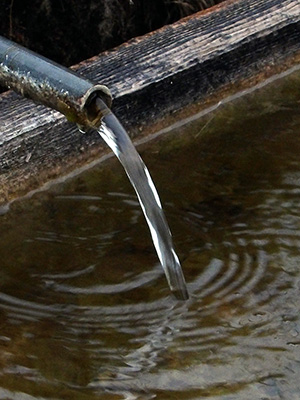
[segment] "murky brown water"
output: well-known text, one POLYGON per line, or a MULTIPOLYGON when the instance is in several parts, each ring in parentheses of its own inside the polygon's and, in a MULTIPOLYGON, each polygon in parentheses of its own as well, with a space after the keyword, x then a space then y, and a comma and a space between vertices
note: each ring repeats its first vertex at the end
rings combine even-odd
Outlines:
POLYGON ((213 400, 262 399, 300 399, 300 76, 299 72, 252 95, 237 100, 173 133, 167 134, 140 149, 159 190, 192 296, 188 302, 178 302, 170 294, 136 198, 118 162, 112 159, 65 183, 12 205, 10 211, 0 219, 1 246, 0 295, 0 399, 42 400, 75 399, 83 400, 106 399, 209 399, 213 400))

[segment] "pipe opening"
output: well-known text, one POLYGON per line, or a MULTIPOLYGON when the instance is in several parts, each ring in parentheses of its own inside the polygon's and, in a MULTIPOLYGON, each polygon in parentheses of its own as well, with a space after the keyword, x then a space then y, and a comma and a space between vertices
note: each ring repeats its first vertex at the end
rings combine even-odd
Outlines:
POLYGON ((104 86, 97 85, 91 89, 87 94, 86 92, 86 98, 84 99, 83 110, 86 116, 88 122, 88 126, 95 128, 97 128, 101 125, 101 121, 104 116, 111 112, 110 109, 112 103, 112 99, 109 90, 104 86))

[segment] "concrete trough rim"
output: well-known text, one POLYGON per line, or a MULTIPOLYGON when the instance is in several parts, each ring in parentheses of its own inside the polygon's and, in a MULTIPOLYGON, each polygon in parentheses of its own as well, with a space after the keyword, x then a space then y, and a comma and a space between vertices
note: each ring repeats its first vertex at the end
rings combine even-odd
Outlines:
MULTIPOLYGON (((161 123, 166 117, 198 102, 205 104, 215 100, 234 84, 247 85, 288 68, 292 62, 300 62, 300 9, 298 0, 228 0, 211 8, 188 17, 144 36, 136 38, 112 50, 100 54, 73 67, 86 77, 108 86, 112 91, 114 98, 113 110, 133 136, 145 135, 168 122, 161 123)), ((65 174, 103 155, 108 150, 101 142, 96 132, 82 134, 59 113, 34 104, 11 92, 5 92, 0 97, 0 205, 40 186, 52 179, 65 174)))

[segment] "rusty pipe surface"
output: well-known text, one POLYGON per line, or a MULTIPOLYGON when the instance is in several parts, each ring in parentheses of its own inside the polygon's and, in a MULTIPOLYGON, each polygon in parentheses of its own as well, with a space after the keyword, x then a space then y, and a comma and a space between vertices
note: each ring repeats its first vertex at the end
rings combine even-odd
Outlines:
POLYGON ((111 95, 109 89, 105 86, 97 84, 83 77, 71 70, 49 60, 7 39, 0 36, 0 84, 19 93, 23 96, 31 99, 36 102, 56 110, 64 114, 69 121, 76 123, 81 126, 92 127, 100 125, 102 114, 101 110, 97 108, 97 112, 90 112, 89 107, 96 97, 100 97, 109 108, 111 105, 111 95))

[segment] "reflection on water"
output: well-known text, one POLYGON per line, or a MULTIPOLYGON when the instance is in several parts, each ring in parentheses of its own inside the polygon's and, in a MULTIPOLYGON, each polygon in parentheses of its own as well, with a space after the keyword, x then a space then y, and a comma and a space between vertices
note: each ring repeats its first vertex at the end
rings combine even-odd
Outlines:
POLYGON ((84 399, 204 399, 222 400, 255 399, 298 399, 300 392, 300 300, 300 128, 299 97, 300 75, 296 73, 282 82, 276 82, 260 93, 231 103, 176 133, 161 137, 141 152, 151 170, 165 206, 165 210, 185 272, 191 296, 187 303, 177 302, 170 294, 164 282, 137 200, 118 163, 112 160, 46 192, 13 204, 10 211, 0 218, 1 243, 0 318, 0 399, 84 399))

